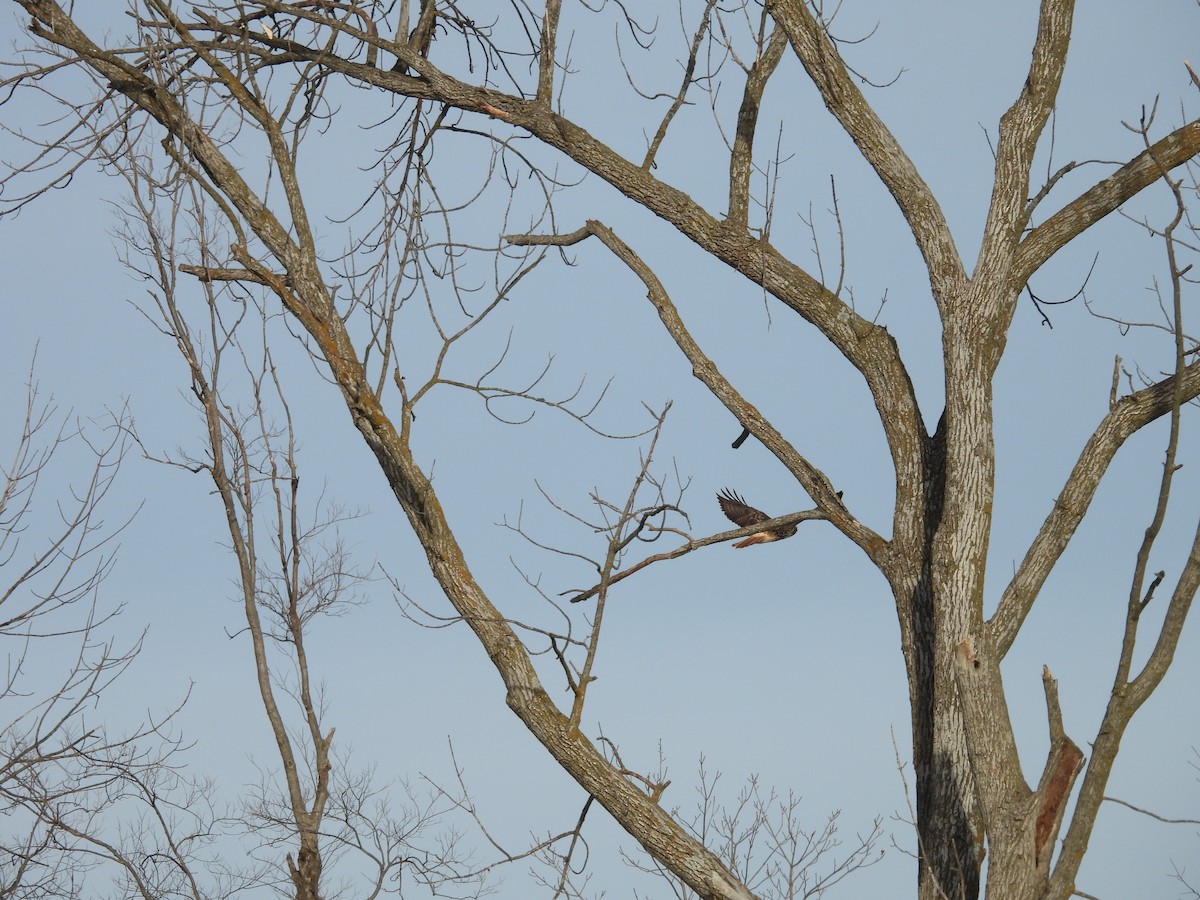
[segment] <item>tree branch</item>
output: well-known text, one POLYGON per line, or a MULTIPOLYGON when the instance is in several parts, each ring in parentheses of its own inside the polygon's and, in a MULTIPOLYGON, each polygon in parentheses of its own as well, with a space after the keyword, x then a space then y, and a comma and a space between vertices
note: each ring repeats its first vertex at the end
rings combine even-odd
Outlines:
POLYGON ((998 607, 988 623, 994 645, 1002 656, 1006 654, 1050 573, 1072 538, 1088 509, 1115 454, 1131 435, 1171 411, 1177 383, 1180 387, 1182 402, 1200 397, 1200 359, 1181 372, 1118 400, 1087 441, 1079 458, 1011 581, 1002 594, 998 607))
POLYGON ((1182 818, 1170 818, 1162 816, 1152 811, 1135 805, 1115 797, 1105 796, 1103 801, 1114 803, 1122 806, 1166 824, 1177 824, 1200 825, 1200 819, 1182 818))
POLYGON ((704 37, 710 29, 712 11, 716 4, 716 0, 707 0, 703 15, 692 40, 687 61, 684 67, 683 80, 671 104, 660 123, 650 143, 642 163, 643 170, 649 170, 655 165, 655 158, 672 120, 685 103, 688 91, 694 80, 694 74, 698 56, 704 37))
POLYGON ((1074 0, 1042 0, 1036 37, 1029 70, 1018 98, 1001 118, 993 187, 983 241, 972 284, 972 302, 966 314, 978 317, 983 311, 1000 317, 1007 326, 1025 280, 1014 281, 1008 264, 1017 248, 1017 241, 1027 216, 1031 167, 1039 138, 1053 110, 1066 62, 1073 18, 1074 0), (985 311, 979 307, 985 297, 991 308, 985 311))
POLYGON ((1028 233, 1022 241, 1014 261, 1015 281, 1022 284, 1066 244, 1160 178, 1160 163, 1168 172, 1200 154, 1200 120, 1195 120, 1179 128, 1139 154, 1107 178, 1099 182, 1028 233))
MULTIPOLYGON (((654 563, 678 558, 703 547, 802 522, 818 520, 829 521, 828 515, 820 509, 812 509, 779 516, 755 525, 719 533, 708 537, 696 539, 688 539, 686 543, 672 550, 650 556, 627 568, 613 574, 604 581, 571 597, 570 603, 582 602, 654 563)), ((575 592, 567 591, 563 595, 575 592)))
POLYGON ((792 48, 820 93, 827 107, 839 122, 892 195, 912 232, 927 267, 934 298, 940 305, 957 293, 966 282, 966 274, 947 222, 933 193, 901 146, 862 94, 849 73, 823 23, 817 20, 803 0, 771 0, 766 7, 786 32, 792 48))
POLYGON ((776 26, 769 38, 765 48, 751 66, 745 83, 729 165, 729 196, 727 217, 730 227, 741 231, 747 229, 751 177, 753 169, 753 144, 764 92, 767 82, 776 69, 787 46, 787 36, 782 28, 776 26))
POLYGON ((561 7, 561 0, 546 0, 545 10, 540 40, 538 81, 536 101, 549 108, 552 97, 555 63, 557 30, 561 7))
POLYGON ((508 236, 507 240, 516 244, 533 243, 559 245, 572 245, 589 235, 597 237, 646 285, 648 298, 658 313, 667 331, 691 365, 693 373, 759 441, 765 445, 796 478, 817 504, 822 513, 879 565, 883 565, 887 542, 852 516, 846 508, 826 475, 814 466, 794 448, 772 424, 729 383, 691 336, 664 287, 646 263, 608 227, 591 219, 583 228, 564 236, 508 236))
POLYGON ((635 507, 639 492, 649 475, 649 468, 670 407, 669 403, 657 417, 649 447, 642 456, 641 466, 626 499, 625 505, 609 534, 604 561, 600 568, 600 581, 595 590, 597 601, 585 654, 585 659, 574 688, 574 698, 569 719, 571 727, 577 731, 580 726, 584 704, 589 685, 595 678, 591 674, 595 662, 608 588, 612 583, 623 550, 638 534, 646 520, 645 516, 628 534, 625 530, 635 518, 635 507))
POLYGON ((1057 683, 1047 666, 1043 666, 1043 673, 1051 746, 1040 782, 1034 798, 1035 819, 1035 866, 1040 873, 1047 874, 1054 846, 1075 781, 1084 763, 1084 756, 1075 743, 1066 735, 1064 730, 1057 683))

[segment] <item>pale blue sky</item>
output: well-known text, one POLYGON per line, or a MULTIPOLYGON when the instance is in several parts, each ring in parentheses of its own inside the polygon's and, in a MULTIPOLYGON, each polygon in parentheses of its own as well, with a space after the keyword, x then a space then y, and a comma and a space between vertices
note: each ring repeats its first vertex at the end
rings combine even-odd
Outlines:
MULTIPOLYGON (((883 579, 831 528, 811 523, 793 541, 740 553, 721 545, 654 568, 614 589, 588 713, 636 770, 654 771, 661 746, 673 781, 663 803, 691 811, 698 756, 721 773, 729 800, 747 777, 804 796, 803 815, 813 827, 839 807, 844 831, 864 830, 878 814, 901 847, 914 848, 899 776, 891 736, 909 758, 907 697, 893 604, 883 579)), ((481 813, 507 845, 572 826, 584 797, 504 707, 501 682, 465 627, 426 632, 403 620, 384 581, 369 585, 367 606, 318 626, 312 652, 340 747, 377 766, 380 780, 453 779, 445 742, 451 737, 481 813)), ((200 422, 186 403, 186 374, 174 348, 133 309, 145 289, 118 265, 112 233, 123 184, 88 167, 68 186, 0 224, 5 320, 0 339, 0 458, 11 444, 35 343, 40 389, 83 420, 128 403, 148 448, 202 452, 200 422)), ((196 771, 213 775, 227 798, 275 763, 253 680, 249 642, 230 638, 240 619, 220 508, 206 481, 130 455, 107 519, 120 520, 142 502, 102 596, 127 605, 122 630, 149 629, 144 653, 100 714, 134 721, 193 692, 179 721, 196 771)), ((686 505, 698 535, 727 528, 712 495, 727 484, 774 515, 808 506, 807 498, 753 440, 734 453, 735 422, 700 386, 664 335, 639 283, 595 243, 573 248, 574 269, 549 259, 524 283, 458 370, 466 377, 514 335, 509 380, 518 384, 556 354, 550 389, 586 379, 593 392, 615 375, 600 422, 624 431, 645 421, 638 403, 674 402, 654 471, 692 479, 686 505)), ((701 343, 725 372, 838 487, 857 516, 885 534, 890 530, 890 463, 862 380, 806 326, 593 178, 559 198, 558 223, 566 231, 593 217, 612 225, 657 270, 701 343)), ((879 29, 846 55, 868 77, 897 84, 869 95, 939 197, 969 268, 982 226, 997 117, 1020 90, 1035 26, 1036 3, 846 2, 838 24, 848 37, 879 29)), ((522 428, 497 424, 469 397, 445 393, 420 413, 413 437, 482 583, 502 610, 520 620, 545 616, 544 605, 513 570, 510 558, 554 592, 588 583, 586 573, 536 551, 496 524, 521 510, 534 533, 599 554, 599 544, 548 514, 534 480, 565 505, 583 509, 590 491, 623 498, 645 442, 607 442, 546 411, 522 428)), ((1004 666, 1028 780, 1036 781, 1047 746, 1041 665, 1059 677, 1066 729, 1087 753, 1111 683, 1133 555, 1151 512, 1166 430, 1156 426, 1127 445, 1004 666)), ((847 280, 862 311, 889 297, 880 318, 897 337, 931 421, 941 408, 939 339, 920 259, 893 205, 788 57, 769 88, 758 147, 773 147, 781 114, 784 156, 772 239, 802 265, 815 265, 801 216, 815 211, 828 259, 834 254, 828 179, 835 174, 847 242, 847 280)), ((1053 330, 1023 303, 997 383, 998 496, 988 597, 993 604, 1107 403, 1114 354, 1155 372, 1169 364, 1163 334, 1122 334, 1077 303, 1052 309, 1053 330)), ((1057 120, 1053 169, 1070 159, 1126 160, 1141 148, 1123 125, 1161 94, 1158 135, 1180 123, 1180 98, 1198 108, 1182 62, 1195 51, 1200 15, 1195 3, 1161 0, 1138 7, 1108 2, 1081 4, 1057 120)), ((365 514, 344 529, 364 565, 377 560, 420 601, 445 612, 401 515, 332 388, 292 356, 283 361, 301 436, 304 483, 365 514)), ((1200 816, 1195 749, 1200 745, 1200 632, 1191 621, 1168 679, 1131 725, 1108 792, 1168 816, 1200 816)), ((1144 319, 1153 311, 1147 286, 1164 276, 1162 245, 1114 214, 1035 276, 1034 288, 1049 299, 1073 294, 1099 251, 1087 295, 1099 309, 1144 319)), ((1196 827, 1163 825, 1106 804, 1078 887, 1101 898, 1177 896, 1170 867, 1200 860, 1196 827)), ((613 36, 609 25, 575 32, 565 110, 617 149, 639 157, 656 122, 606 62, 613 36)), ((377 92, 338 91, 347 124, 309 142, 313 200, 329 215, 351 211, 363 186, 358 170, 386 137, 351 127, 384 118, 392 102, 377 92)), ((658 174, 720 212, 725 175, 712 114, 701 97, 681 114, 661 153, 658 174)), ((1174 510, 1151 567, 1178 573, 1200 508, 1193 421, 1186 421, 1174 510)), ((611 897, 668 896, 665 886, 637 879, 615 854, 615 830, 598 809, 591 817, 593 888, 611 897)), ((889 846, 886 859, 833 893, 834 897, 911 896, 916 863, 889 846)), ((672 4, 663 4, 655 67, 630 59, 654 90, 675 91, 684 42, 672 4)), ((1046 215, 1112 169, 1096 164, 1068 177, 1042 208, 1046 215)), ((7 126, 45 119, 47 109, 26 96, 2 108, 7 126)), ((521 863, 502 872, 501 897, 533 896, 521 863)), ((1129 207, 1162 223, 1171 212, 1157 186, 1129 207)), ((21 159, 27 150, 3 137, 0 159, 21 159)), ((318 230, 338 250, 345 227, 329 223, 318 230)), ((561 681, 549 661, 541 670, 555 697, 561 681)), ((483 241, 500 226, 488 218, 476 224, 483 241)), ((732 93, 719 106, 727 129, 732 93)), ((115 4, 109 28, 125 28, 115 4)), ((569 5, 564 28, 580 27, 569 5)), ((5 43, 16 30, 5 10, 5 43)))

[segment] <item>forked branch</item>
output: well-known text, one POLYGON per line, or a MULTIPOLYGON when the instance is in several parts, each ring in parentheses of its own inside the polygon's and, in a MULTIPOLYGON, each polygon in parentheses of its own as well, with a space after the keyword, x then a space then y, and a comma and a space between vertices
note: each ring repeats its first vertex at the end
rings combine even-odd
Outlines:
POLYGON ((641 466, 616 521, 610 529, 603 563, 600 567, 600 581, 595 590, 598 600, 592 619, 592 625, 583 665, 573 687, 574 698, 569 719, 570 728, 577 731, 580 726, 585 699, 589 685, 595 679, 592 673, 595 663, 608 589, 617 570, 623 551, 639 535, 646 520, 646 516, 638 516, 635 510, 639 494, 649 477, 649 470, 670 404, 657 415, 652 438, 642 457, 641 466))
POLYGON ((935 298, 940 304, 954 294, 966 282, 966 275, 947 222, 933 193, 899 143, 866 99, 850 74, 824 24, 818 20, 804 0, 771 0, 766 6, 784 30, 794 51, 820 93, 825 103, 892 195, 911 229, 926 264, 935 298))
MULTIPOLYGON (((975 274, 976 279, 982 273, 1007 275, 1007 264, 1028 214, 1030 172, 1040 136, 1054 108, 1066 62, 1073 20, 1074 0, 1041 0, 1038 27, 1028 72, 1017 99, 1001 118, 993 189, 983 243, 975 274)), ((997 312, 1007 316, 1015 297, 997 307, 997 312)), ((1009 292, 995 291, 997 298, 1004 298, 1009 292)), ((1019 281, 1014 283, 1018 289, 1025 282, 1019 281)))
POLYGON ((1170 171, 1200 154, 1200 119, 1184 125, 1140 153, 1110 176, 1099 182, 1029 232, 1022 241, 1015 260, 1016 280, 1023 284, 1066 244, 1160 178, 1160 167, 1170 171))

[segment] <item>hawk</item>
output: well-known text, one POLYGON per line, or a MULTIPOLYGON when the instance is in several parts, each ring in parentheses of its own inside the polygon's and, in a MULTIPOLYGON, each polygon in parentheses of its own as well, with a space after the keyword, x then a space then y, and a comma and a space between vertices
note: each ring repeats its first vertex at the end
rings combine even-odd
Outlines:
MULTIPOLYGON (((726 487, 717 497, 721 508, 726 517, 741 528, 768 521, 772 518, 760 510, 750 506, 736 493, 726 487)), ((742 549, 757 544, 771 542, 793 536, 797 532, 798 522, 752 534, 746 538, 733 544, 734 548, 742 549)))

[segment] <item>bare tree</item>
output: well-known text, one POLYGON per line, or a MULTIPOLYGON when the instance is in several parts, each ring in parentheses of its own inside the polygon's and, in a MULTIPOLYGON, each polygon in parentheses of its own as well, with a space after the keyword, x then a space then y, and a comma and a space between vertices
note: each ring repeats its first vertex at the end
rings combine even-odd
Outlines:
POLYGON ((145 157, 121 161, 129 190, 124 227, 125 263, 149 288, 141 310, 175 346, 183 360, 206 440, 200 453, 158 457, 158 461, 210 478, 228 530, 244 622, 233 638, 249 641, 259 696, 278 757, 278 768, 263 768, 261 782, 245 792, 227 827, 258 867, 238 867, 241 888, 267 884, 301 900, 341 895, 376 897, 408 881, 469 898, 484 890, 489 866, 475 866, 443 820, 454 807, 439 791, 420 792, 379 782, 370 769, 357 769, 348 751, 338 755, 310 639, 320 619, 345 615, 357 604, 372 572, 357 565, 338 528, 354 515, 328 502, 322 491, 311 514, 305 511, 293 417, 270 346, 274 318, 236 285, 206 282, 194 303, 201 312, 192 322, 176 290, 180 234, 187 234, 201 261, 210 259, 209 205, 197 189, 173 195, 145 157))
MULTIPOLYGON (((1200 120, 1160 133, 1149 113, 1133 129, 1142 143, 1106 175, 1044 215, 1043 204, 1064 192, 1072 162, 1037 184, 1034 167, 1062 82, 1075 12, 1072 0, 1042 0, 1028 70, 998 124, 988 212, 974 268, 965 263, 934 191, 868 100, 822 5, 790 0, 680 8, 689 30, 681 77, 667 88, 641 89, 630 60, 664 45, 628 4, 509 3, 476 20, 457 2, 348 3, 259 0, 189 5, 150 0, 133 4, 129 38, 101 37, 53 0, 19 0, 36 43, 7 84, 47 90, 58 68, 87 73, 92 93, 62 84, 63 132, 38 132, 41 150, 8 183, 49 171, 59 181, 96 153, 126 171, 161 145, 164 193, 197 192, 222 216, 175 270, 276 305, 343 397, 350 420, 377 461, 456 616, 473 631, 504 683, 507 704, 554 759, 667 871, 702 898, 750 898, 749 876, 660 805, 662 783, 626 768, 587 735, 586 698, 607 590, 643 539, 681 539, 660 564, 714 541, 692 537, 677 494, 667 499, 662 478, 639 477, 627 500, 596 499, 603 549, 590 557, 596 569, 595 606, 523 632, 480 583, 414 444, 418 409, 448 390, 472 392, 496 415, 516 421, 547 405, 594 424, 581 395, 545 396, 540 378, 512 387, 497 374, 503 369, 468 353, 473 335, 552 251, 610 255, 642 284, 665 332, 703 386, 811 497, 814 508, 720 535, 722 540, 817 518, 827 522, 879 569, 894 594, 911 704, 921 898, 977 898, 986 852, 988 896, 997 899, 1071 896, 1125 729, 1166 673, 1200 580, 1200 531, 1188 556, 1153 576, 1148 565, 1170 501, 1184 408, 1200 394, 1200 364, 1182 318, 1195 239, 1185 202, 1197 189, 1190 163, 1200 151, 1200 120), (985 595, 996 481, 994 385, 1018 304, 1033 277, 1069 243, 1152 185, 1166 184, 1175 202, 1151 226, 1166 248, 1162 326, 1172 338, 1173 357, 1140 385, 1113 383, 1110 403, 995 605, 985 595), (570 186, 555 158, 596 176, 761 290, 773 311, 806 321, 860 375, 871 395, 894 468, 895 500, 889 536, 868 524, 811 458, 723 374, 642 252, 595 219, 558 226, 556 198, 570 186), (940 322, 944 412, 927 422, 896 338, 858 311, 840 276, 831 287, 772 243, 777 161, 754 147, 767 92, 784 78, 810 86, 895 202, 919 251, 940 322), (1066 732, 1055 677, 1043 671, 1050 748, 1039 775, 1029 779, 1021 764, 1000 668, 1125 441, 1163 417, 1169 422, 1160 487, 1132 576, 1111 696, 1088 758, 1066 732), (641 158, 619 152, 587 129, 587 106, 566 114, 572 68, 565 33, 611 19, 623 37, 611 66, 642 91, 647 142, 641 158), (377 104, 375 133, 389 135, 345 246, 329 246, 316 222, 344 218, 310 181, 301 147, 336 123, 350 97, 356 106, 377 104), (657 169, 680 110, 700 97, 710 102, 728 150, 716 213, 657 169), (573 699, 567 710, 553 701, 532 658, 535 650, 551 653, 573 699), (401 317, 416 306, 426 318, 426 357, 416 362, 401 317), (480 142, 485 151, 440 166, 440 148, 457 139, 480 142), (1143 616, 1157 595, 1164 612, 1154 627, 1143 616), (719 102, 732 91, 739 101, 733 115, 719 102), (221 228, 229 233, 227 254, 212 238, 221 228)), ((297 896, 317 896, 320 862, 317 847, 331 735, 302 698, 310 773, 288 770, 289 809, 301 844, 291 877, 297 896)), ((256 616, 254 560, 239 552, 248 621, 256 616)), ((212 471, 234 484, 252 481, 240 450, 212 471)), ((231 489, 225 501, 233 534, 243 533, 246 496, 231 489)), ((208 412, 213 451, 230 440, 220 409, 208 412)), ((285 727, 272 721, 284 766, 295 751, 285 727)), ((36 197, 48 180, 10 194, 10 209, 36 197)), ((257 381, 274 391, 273 367, 263 364, 257 381)), ((228 316, 222 297, 212 296, 209 316, 228 316)), ((260 687, 270 715, 269 678, 260 667, 260 687)))
MULTIPOLYGON (((696 812, 689 816, 673 810, 698 839, 714 849, 732 872, 758 896, 772 900, 805 900, 822 897, 846 877, 881 860, 883 853, 875 848, 882 833, 882 819, 875 819, 870 830, 856 834, 848 843, 839 836, 840 812, 834 811, 819 828, 805 828, 797 814, 802 799, 790 793, 785 799, 772 790, 764 791, 753 776, 730 802, 720 799, 721 773, 709 774, 701 757, 696 812)), ((673 895, 682 899, 696 896, 685 883, 655 860, 648 865, 634 859, 633 865, 664 877, 671 883, 673 895)))
POLYGON ((121 771, 152 769, 158 759, 141 748, 140 741, 156 728, 120 732, 98 721, 92 712, 109 686, 125 671, 138 653, 140 639, 121 647, 112 634, 122 604, 102 602, 99 590, 114 566, 117 539, 125 525, 106 525, 101 511, 125 455, 124 417, 115 417, 101 441, 42 396, 31 372, 18 439, 3 465, 4 485, 0 497, 0 562, 6 582, 0 592, 0 637, 6 652, 5 676, 0 691, 3 727, 0 733, 0 799, 4 812, 0 893, 7 897, 69 895, 78 865, 66 865, 67 848, 92 836, 85 823, 98 819, 117 799, 121 771), (63 474, 67 458, 80 448, 93 458, 91 470, 78 482, 63 474))

